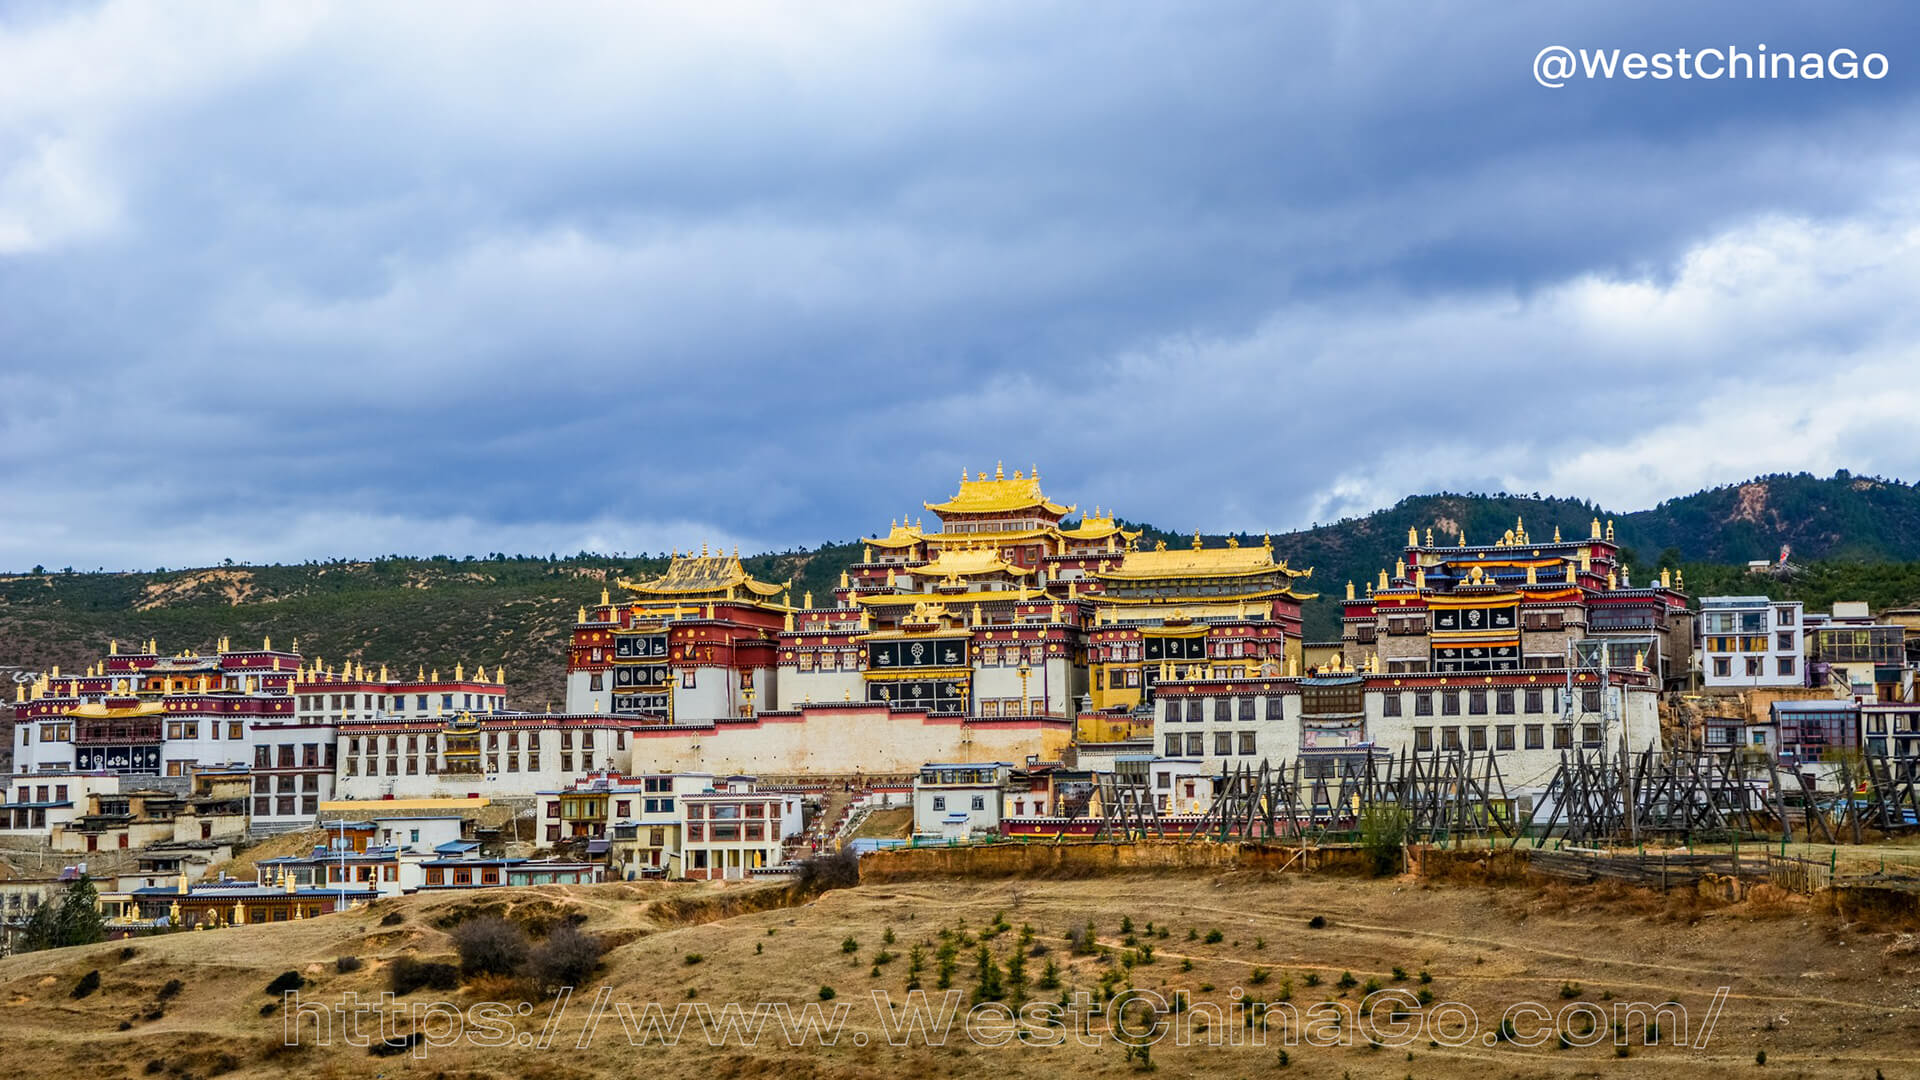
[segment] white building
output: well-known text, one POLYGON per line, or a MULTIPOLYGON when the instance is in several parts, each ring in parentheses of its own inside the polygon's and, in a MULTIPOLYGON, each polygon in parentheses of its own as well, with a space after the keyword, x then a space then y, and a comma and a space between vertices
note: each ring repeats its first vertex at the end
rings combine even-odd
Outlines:
POLYGON ((1706 688, 1730 690, 1806 685, 1806 668, 1802 605, 1799 601, 1776 601, 1764 596, 1722 596, 1701 598, 1699 620, 1699 652, 1703 684, 1706 688))
POLYGON ((931 763, 923 765, 914 783, 915 834, 964 839, 978 833, 997 833, 1001 823, 1006 790, 1014 766, 1004 762, 982 763, 931 763))

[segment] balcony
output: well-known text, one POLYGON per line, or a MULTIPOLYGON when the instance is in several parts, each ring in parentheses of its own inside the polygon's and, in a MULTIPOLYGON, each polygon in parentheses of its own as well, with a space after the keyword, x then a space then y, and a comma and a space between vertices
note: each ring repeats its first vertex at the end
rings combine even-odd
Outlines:
POLYGON ((140 720, 134 721, 99 722, 83 722, 79 724, 74 739, 75 745, 98 745, 144 743, 158 743, 162 741, 162 722, 158 720, 140 720))

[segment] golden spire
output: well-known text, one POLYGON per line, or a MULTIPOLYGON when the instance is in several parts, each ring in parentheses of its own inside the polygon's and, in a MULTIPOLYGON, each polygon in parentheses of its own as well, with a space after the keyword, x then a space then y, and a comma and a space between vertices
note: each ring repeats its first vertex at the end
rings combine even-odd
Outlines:
POLYGON ((263 645, 262 647, 263 651, 271 651, 272 647, 270 635, 263 638, 263 645))
POLYGON ((379 670, 379 682, 386 683, 391 681, 386 663, 382 663, 379 670))
POLYGON ((1425 568, 1422 566, 1416 568, 1415 575, 1415 583, 1416 589, 1424 591, 1426 587, 1425 574, 1425 568))
POLYGON ((1672 580, 1669 568, 1663 567, 1660 571, 1660 582, 1662 588, 1672 588, 1672 580))
POLYGON ((1537 567, 1530 563, 1527 568, 1526 583, 1530 585, 1537 584, 1537 567))
POLYGON ((1419 547, 1419 538, 1417 528, 1409 526, 1408 547, 1419 547))
POLYGON ((1355 590, 1353 582, 1350 579, 1345 586, 1345 599, 1350 601, 1355 599, 1355 590))
POLYGON ((975 602, 972 606, 970 625, 977 625, 981 623, 982 619, 982 607, 979 602, 975 602))
POLYGON ((1192 545, 1192 549, 1197 551, 1202 549, 1202 544, 1200 534, 1198 530, 1196 530, 1193 537, 1192 545))
POLYGON ((803 595, 803 608, 810 610, 813 608, 813 595, 810 591, 806 591, 803 595))
POLYGON ((997 481, 1004 479, 1003 463, 997 461, 994 473, 994 479, 997 481))
POLYGON ((1592 568, 1591 563, 1591 552, 1587 549, 1583 549, 1580 553, 1580 569, 1582 573, 1590 572, 1592 568))
POLYGON ((433 669, 430 676, 430 681, 434 683, 439 683, 440 679, 438 669, 433 669))
POLYGON ((425 682, 425 670, 423 665, 418 667, 416 677, 416 682, 425 682))
POLYGON ((1617 589, 1617 580, 1616 571, 1609 569, 1607 579, 1607 587, 1609 591, 1617 589))
POLYGON ((600 604, 603 606, 609 605, 610 601, 609 590, 603 586, 601 593, 600 604))
POLYGON ((109 651, 109 655, 118 655, 118 650, 117 639, 110 639, 109 651))
POLYGON ((1425 532, 1425 546, 1430 548, 1434 546, 1433 531, 1430 525, 1425 532))
POLYGON ((1684 573, 1684 569, 1682 568, 1675 571, 1675 589, 1681 591, 1685 591, 1684 573))
POLYGON ((496 665, 495 676, 495 685, 504 686, 504 669, 503 665, 496 665))
POLYGON ((849 579, 848 572, 843 569, 840 576, 840 587, 844 589, 849 586, 849 579))
POLYGON ((1601 527, 1599 519, 1595 516, 1590 523, 1590 539, 1598 540, 1602 538, 1601 527))
POLYGON ((584 605, 581 605, 577 611, 577 622, 582 623, 586 622, 586 614, 584 605))
POLYGON ((1377 589, 1384 590, 1388 588, 1390 584, 1388 573, 1385 569, 1381 569, 1378 574, 1378 580, 1377 589))
POLYGON ((1614 525, 1612 519, 1609 519, 1606 524, 1605 533, 1605 539, 1609 542, 1614 542, 1614 525))
POLYGON ((1562 538, 1559 526, 1556 524, 1553 534, 1553 542, 1560 543, 1562 538))

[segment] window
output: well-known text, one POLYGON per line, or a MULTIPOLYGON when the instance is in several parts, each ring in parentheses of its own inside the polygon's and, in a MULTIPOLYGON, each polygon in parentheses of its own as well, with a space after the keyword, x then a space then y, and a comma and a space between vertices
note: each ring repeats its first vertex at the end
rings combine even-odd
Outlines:
POLYGON ((1596 713, 1600 711, 1600 691, 1596 689, 1587 689, 1582 691, 1582 710, 1589 713, 1596 713))
POLYGON ((1446 691, 1441 694, 1442 710, 1443 715, 1456 716, 1460 714, 1460 705, 1458 691, 1446 691))
POLYGON ((1795 625, 1795 610, 1791 607, 1778 607, 1776 611, 1776 624, 1782 626, 1790 626, 1795 625))
POLYGON ((1554 725, 1554 749, 1570 749, 1572 745, 1572 725, 1554 725))
POLYGON ((1726 657, 1714 657, 1712 662, 1713 672, 1716 677, 1729 677, 1731 673, 1730 664, 1730 658, 1726 657))
POLYGON ((1414 750, 1419 751, 1428 751, 1432 749, 1432 728, 1424 726, 1413 728, 1414 736, 1414 750))
POLYGON ((1515 749, 1515 729, 1513 724, 1499 725, 1496 729, 1496 740, 1495 749, 1503 751, 1510 751, 1515 749))
POLYGON ((1232 754, 1231 734, 1225 731, 1215 732, 1214 745, 1214 755, 1219 756, 1226 756, 1232 754))
POLYGON ((1792 651, 1794 647, 1794 634, 1789 631, 1784 631, 1776 634, 1776 649, 1780 651, 1792 651))
POLYGON ((1543 703, 1544 699, 1543 691, 1538 689, 1526 689, 1524 700, 1525 712, 1529 714, 1538 714, 1544 711, 1543 703))
POLYGON ((1461 750, 1460 731, 1458 726, 1449 725, 1442 728, 1442 748, 1448 750, 1461 750))
POLYGON ((1279 695, 1269 695, 1266 699, 1266 720, 1271 721, 1280 721, 1283 717, 1283 698, 1279 695))
POLYGON ((1539 724, 1530 724, 1525 727, 1526 748, 1531 750, 1544 749, 1544 726, 1539 724))
POLYGON ((1777 675, 1790 677, 1795 675, 1796 665, 1795 657, 1778 657, 1776 661, 1777 675))
POLYGON ((1599 724, 1583 724, 1582 729, 1582 741, 1584 746, 1588 748, 1598 748, 1601 744, 1601 729, 1599 724))
POLYGON ((1759 657, 1747 657, 1745 660, 1745 672, 1747 676, 1756 677, 1762 674, 1763 659, 1759 657))
POLYGON ((1433 707, 1432 694, 1428 692, 1418 692, 1414 694, 1415 716, 1433 716, 1433 707))
POLYGON ((971 809, 975 811, 981 811, 985 810, 985 797, 980 795, 973 795, 971 801, 971 809))
POLYGON ((1514 692, 1509 689, 1503 689, 1496 692, 1495 705, 1495 712, 1501 715, 1512 715, 1515 711, 1515 703, 1514 692))
POLYGON ((1255 699, 1250 696, 1238 698, 1237 712, 1239 721, 1245 723, 1251 723, 1255 721, 1255 699))
POLYGON ((1203 736, 1199 733, 1189 733, 1186 737, 1186 755, 1192 757, 1199 757, 1204 756, 1204 747, 1203 736))
POLYGON ((1231 719, 1230 708, 1233 700, 1229 698, 1214 698, 1213 719, 1219 723, 1228 723, 1231 719))
POLYGON ((1469 692, 1469 712, 1473 715, 1486 715, 1488 710, 1487 692, 1483 690, 1474 690, 1469 692))
POLYGON ((1238 734, 1238 754, 1245 756, 1250 756, 1256 754, 1256 737, 1254 731, 1243 731, 1238 734))
POLYGON ((1488 747, 1486 725, 1477 725, 1469 728, 1469 749, 1476 751, 1485 751, 1488 747))
POLYGON ((1178 757, 1182 751, 1182 742, 1180 734, 1167 734, 1165 738, 1165 754, 1170 757, 1178 757))
POLYGON ((1383 695, 1382 704, 1382 715, 1389 717, 1398 717, 1402 715, 1402 695, 1397 692, 1390 692, 1383 695))
POLYGON ((943 796, 934 796, 932 802, 932 807, 934 811, 944 811, 946 808, 946 798, 943 796))

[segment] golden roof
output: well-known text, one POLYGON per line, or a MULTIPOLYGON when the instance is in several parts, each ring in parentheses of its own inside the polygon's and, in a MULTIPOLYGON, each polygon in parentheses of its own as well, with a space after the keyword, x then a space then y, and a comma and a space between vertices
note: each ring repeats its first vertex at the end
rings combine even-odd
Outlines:
POLYGON ((162 715, 165 711, 164 703, 155 701, 144 701, 135 705, 119 707, 110 707, 100 703, 88 703, 79 705, 66 714, 68 717, 82 719, 128 719, 162 715))
POLYGON ((992 480, 983 472, 976 478, 971 478, 963 471, 958 491, 953 498, 943 503, 922 503, 926 508, 940 514, 979 514, 1002 513, 1037 507, 1057 517, 1073 511, 1074 507, 1050 503, 1041 492, 1037 468, 1028 476, 1016 470, 1011 479, 1005 477, 1002 469, 997 467, 992 480))
POLYGON ((1095 571, 1095 577, 1113 580, 1149 580, 1182 577, 1228 577, 1251 576, 1278 571, 1289 578, 1308 577, 1312 570, 1298 571, 1290 569, 1283 560, 1275 561, 1269 547, 1229 547, 1125 552, 1116 568, 1095 571))
POLYGON ((724 592, 739 586, 755 596, 770 597, 779 594, 784 586, 760 582, 747 574, 738 556, 675 555, 665 574, 648 582, 637 583, 621 577, 616 583, 622 588, 643 594, 680 596, 724 592))
POLYGON ((1016 575, 1030 575, 1035 571, 1005 562, 996 548, 945 548, 940 551, 932 561, 913 571, 916 576, 929 579, 976 576, 984 574, 1005 573, 1016 575))
POLYGON ((1065 538, 1084 540, 1100 540, 1117 533, 1130 542, 1142 534, 1138 531, 1129 531, 1119 528, 1115 515, 1110 513, 1102 517, 1097 507, 1095 513, 1084 517, 1075 528, 1068 530, 1060 530, 1060 535, 1065 538))
POLYGON ((894 522, 888 535, 884 537, 868 539, 862 542, 875 547, 890 548, 911 547, 924 539, 919 523, 908 523, 894 522))

